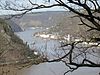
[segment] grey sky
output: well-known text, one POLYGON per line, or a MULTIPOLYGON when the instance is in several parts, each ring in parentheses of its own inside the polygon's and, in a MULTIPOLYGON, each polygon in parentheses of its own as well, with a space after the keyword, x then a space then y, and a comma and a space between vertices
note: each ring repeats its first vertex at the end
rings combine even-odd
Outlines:
MULTIPOLYGON (((27 1, 29 0, 10 0, 8 1, 9 0, 1 0, 3 4, 5 1, 6 1, 8 2, 7 3, 11 1, 11 2, 15 2, 13 3, 21 5, 25 6, 29 6, 30 8, 31 4, 27 1)), ((61 7, 52 7, 54 8, 51 8, 47 9, 49 8, 45 9, 47 8, 43 9, 40 9, 36 10, 38 9, 34 10, 33 11, 33 12, 46 11, 62 11, 66 10, 61 7)), ((51 0, 50 4, 49 2, 46 2, 46 0, 30 0, 34 2, 35 3, 42 4, 46 3, 44 4, 49 5, 56 2, 54 1, 56 0, 51 0)), ((0 15, 12 14, 17 13, 19 12, 5 10, 0 10, 0 15)), ((14 6, 13 5, 13 7, 14 7, 14 6)))

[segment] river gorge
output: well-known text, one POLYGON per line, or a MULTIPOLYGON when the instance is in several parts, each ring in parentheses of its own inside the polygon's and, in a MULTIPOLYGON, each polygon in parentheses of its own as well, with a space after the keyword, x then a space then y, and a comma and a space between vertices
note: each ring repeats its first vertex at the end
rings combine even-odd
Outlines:
MULTIPOLYGON (((32 49, 36 48, 34 49, 39 50, 48 54, 49 56, 49 54, 53 54, 54 52, 52 51, 54 48, 59 46, 58 42, 59 43, 57 40, 45 39, 38 37, 32 36, 37 32, 39 32, 45 30, 45 28, 37 27, 39 28, 30 28, 32 27, 28 28, 24 31, 20 32, 15 32, 15 34, 21 38, 26 44, 27 42, 27 46, 28 44, 31 49, 32 49), (45 47, 46 45, 46 49, 45 47)), ((17 75, 63 75, 68 69, 65 65, 64 63, 60 62, 55 62, 53 63, 42 63, 38 65, 33 65, 27 68, 24 68, 18 71, 17 75)), ((70 72, 65 75, 99 75, 100 69, 98 68, 91 68, 83 67, 85 68, 80 68, 75 71, 71 73, 72 72, 70 72)))

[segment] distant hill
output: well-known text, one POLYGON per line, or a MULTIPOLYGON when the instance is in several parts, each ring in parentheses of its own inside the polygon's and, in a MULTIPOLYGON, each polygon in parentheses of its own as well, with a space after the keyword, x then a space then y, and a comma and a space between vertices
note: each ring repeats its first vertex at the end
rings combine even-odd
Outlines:
MULTIPOLYGON (((71 16, 76 15, 71 12, 65 11, 48 11, 46 12, 37 12, 25 14, 23 17, 19 18, 12 18, 12 19, 8 21, 9 26, 10 25, 14 32, 22 31, 23 30, 29 27, 47 27, 58 26, 59 25, 63 27, 59 29, 63 29, 63 31, 67 31, 69 33, 71 31, 76 32, 77 29, 78 31, 77 27, 78 29, 77 25, 79 24, 79 19, 77 18, 74 19, 69 17, 73 17, 71 16), (76 31, 73 31, 74 30, 76 31)), ((3 15, 2 17, 4 17, 3 15)))
POLYGON ((25 14, 22 18, 18 19, 13 19, 14 22, 20 26, 25 29, 25 28, 33 26, 37 26, 48 27, 53 26, 60 22, 63 18, 63 17, 71 15, 71 12, 59 11, 49 11, 47 12, 40 12, 28 14, 25 14))
POLYGON ((13 18, 9 21, 8 22, 10 26, 11 24, 11 27, 15 33, 16 32, 21 31, 28 28, 29 27, 48 27, 52 28, 48 30, 54 32, 59 32, 61 34, 65 34, 63 35, 70 34, 77 36, 75 35, 81 35, 79 34, 84 35, 88 33, 84 32, 89 28, 87 28, 83 26, 81 26, 77 25, 81 23, 79 19, 80 18, 74 17, 74 18, 72 17, 76 15, 75 14, 71 12, 65 11, 48 11, 46 12, 38 12, 28 13, 23 16, 24 17, 18 18, 13 18))
POLYGON ((79 25, 78 27, 79 21, 79 19, 77 18, 71 18, 71 17, 76 14, 71 13, 73 12, 63 11, 50 11, 46 12, 39 12, 27 14, 25 14, 22 18, 18 19, 14 19, 16 18, 12 19, 12 20, 23 29, 26 29, 28 27, 38 27, 36 26, 45 27, 50 27, 55 26, 57 29, 57 27, 60 28, 56 30, 59 32, 60 31, 67 34, 69 33, 72 34, 76 34, 79 30, 79 25))

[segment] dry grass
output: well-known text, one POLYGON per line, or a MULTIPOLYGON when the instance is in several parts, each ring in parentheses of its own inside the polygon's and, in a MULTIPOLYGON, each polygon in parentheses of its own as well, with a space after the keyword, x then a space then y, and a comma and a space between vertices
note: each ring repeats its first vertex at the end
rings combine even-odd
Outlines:
POLYGON ((6 66, 1 66, 0 69, 0 75, 17 75, 17 71, 19 70, 12 65, 4 65, 6 66))

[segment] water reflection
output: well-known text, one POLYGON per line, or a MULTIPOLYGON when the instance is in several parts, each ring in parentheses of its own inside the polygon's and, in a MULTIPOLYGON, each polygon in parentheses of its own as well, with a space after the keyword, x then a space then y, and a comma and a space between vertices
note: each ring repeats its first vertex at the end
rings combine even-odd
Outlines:
MULTIPOLYGON (((31 48, 33 49, 35 47, 37 50, 42 50, 40 51, 46 52, 50 54, 51 53, 52 55, 53 51, 50 50, 52 50, 56 47, 59 46, 58 41, 54 40, 47 39, 43 40, 42 38, 38 38, 33 36, 35 33, 44 30, 41 28, 28 28, 28 29, 22 32, 18 32, 14 34, 16 34, 22 39, 23 39, 24 42, 28 42, 27 43, 30 47, 31 48), (45 46, 47 45, 47 47, 45 50, 45 46), (35 43, 35 44, 33 48, 34 41, 35 43)), ((44 63, 37 65, 32 65, 31 67, 27 68, 25 68, 19 71, 18 74, 19 75, 63 75, 64 72, 68 70, 68 69, 63 63, 59 62, 60 63, 44 63)), ((65 74, 68 75, 98 75, 98 74, 100 70, 99 68, 82 68, 78 69, 78 70, 71 73, 65 74)))

